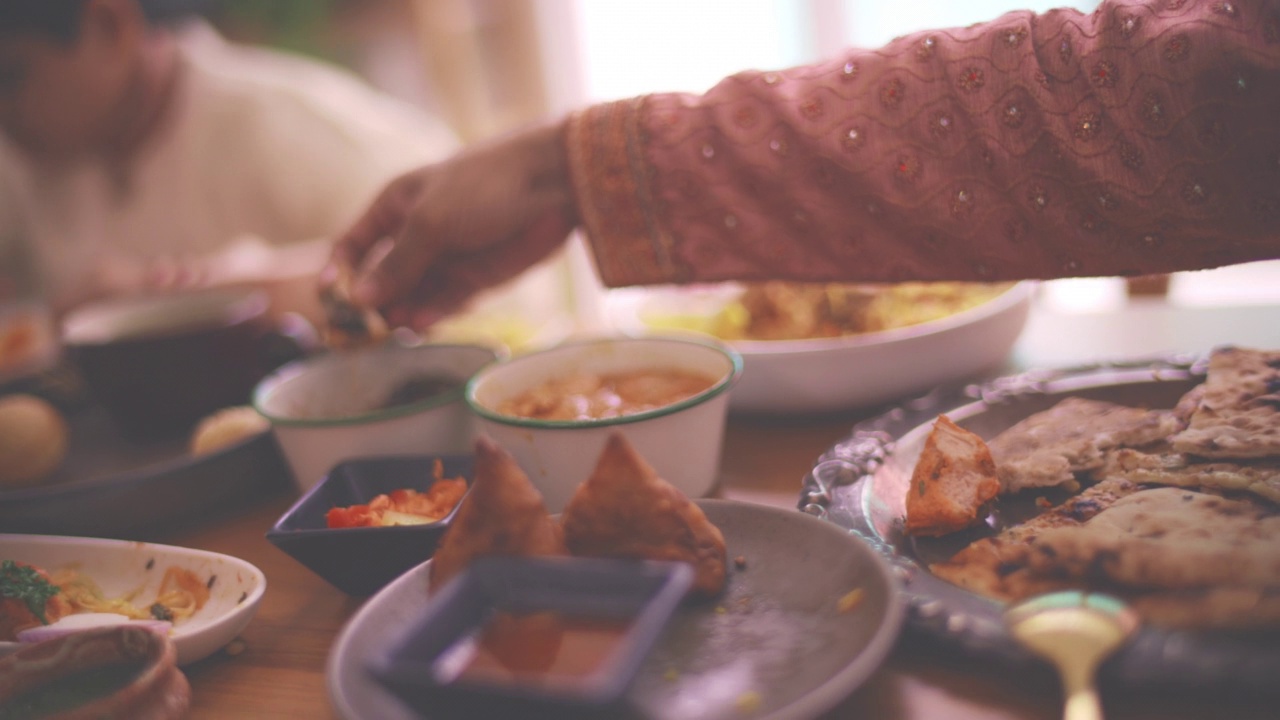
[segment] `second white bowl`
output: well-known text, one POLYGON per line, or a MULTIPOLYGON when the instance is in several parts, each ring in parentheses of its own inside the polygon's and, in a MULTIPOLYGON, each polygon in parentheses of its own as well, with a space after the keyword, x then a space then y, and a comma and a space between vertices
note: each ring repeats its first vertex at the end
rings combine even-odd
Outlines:
POLYGON ((469 453, 475 436, 475 420, 463 399, 463 384, 479 369, 501 356, 493 349, 478 346, 428 344, 409 346, 390 345, 336 352, 292 363, 263 380, 254 392, 254 407, 268 419, 301 492, 318 483, 337 463, 358 457, 405 454, 448 454, 469 453), (443 376, 456 381, 454 389, 413 401, 382 408, 383 401, 398 387, 423 376, 443 376))
POLYGON ((717 481, 726 413, 731 388, 741 373, 742 359, 735 351, 718 342, 655 338, 609 338, 572 343, 516 357, 490 366, 473 376, 466 390, 466 401, 478 418, 478 428, 510 452, 542 493, 549 512, 560 512, 580 483, 589 478, 610 432, 621 431, 658 474, 691 498, 709 494, 717 481), (499 410, 506 401, 549 381, 577 374, 614 374, 649 369, 687 371, 716 378, 712 386, 686 399, 657 408, 611 418, 582 420, 543 420, 505 414, 499 410))

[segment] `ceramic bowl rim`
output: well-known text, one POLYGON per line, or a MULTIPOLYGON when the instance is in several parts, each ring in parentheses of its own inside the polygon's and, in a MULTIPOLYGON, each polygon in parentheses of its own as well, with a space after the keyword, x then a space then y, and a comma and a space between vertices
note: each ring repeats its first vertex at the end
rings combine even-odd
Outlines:
MULTIPOLYGON (((418 401, 351 415, 317 418, 304 418, 284 416, 268 411, 265 406, 271 396, 283 386, 308 373, 317 363, 328 359, 327 355, 293 361, 264 378, 253 390, 251 406, 274 426, 294 428, 330 428, 366 425, 420 414, 464 400, 465 389, 470 379, 449 391, 435 394, 418 401)), ((476 344, 454 343, 424 343, 410 346, 382 346, 368 349, 372 352, 431 352, 443 350, 473 350, 491 355, 470 377, 504 358, 504 353, 495 348, 476 344)))
POLYGON ((989 317, 997 316, 1030 299, 1039 283, 1035 281, 1016 281, 1003 291, 983 302, 963 310, 917 324, 869 332, 830 337, 777 340, 722 339, 698 330, 673 330, 657 331, 625 330, 632 337, 647 337, 662 336, 656 332, 703 338, 709 337, 724 343, 749 358, 796 356, 806 356, 837 351, 852 351, 942 334, 989 317))
POLYGON ((270 299, 266 291, 254 289, 212 288, 177 294, 171 297, 163 296, 128 297, 100 300, 72 311, 57 323, 55 329, 59 342, 67 349, 111 347, 123 347, 206 335, 238 327, 268 315, 270 299), (95 336, 91 331, 81 331, 81 327, 91 327, 109 316, 151 306, 166 300, 181 302, 203 301, 221 304, 218 311, 189 324, 168 325, 134 334, 127 333, 116 336, 95 336))
POLYGON ((492 364, 476 372, 466 383, 464 399, 471 411, 481 418, 500 424, 513 427, 552 429, 591 429, 637 423, 674 414, 709 401, 728 392, 743 374, 743 357, 738 351, 722 342, 711 339, 663 335, 650 335, 642 337, 612 336, 573 341, 492 364), (475 398, 478 386, 488 374, 525 359, 561 351, 600 345, 621 344, 642 344, 651 342, 680 344, 697 346, 720 353, 730 364, 729 370, 710 387, 685 399, 660 407, 610 418, 579 420, 550 420, 520 417, 500 413, 484 406, 475 398))
POLYGON ((959 327, 970 325, 980 319, 998 315, 1029 299, 1033 294, 1037 284, 1033 281, 1019 281, 993 297, 979 304, 945 316, 917 324, 873 332, 829 338, 818 338, 787 340, 731 340, 734 347, 746 355, 762 356, 801 355, 873 347, 903 340, 910 340, 944 333, 959 327))

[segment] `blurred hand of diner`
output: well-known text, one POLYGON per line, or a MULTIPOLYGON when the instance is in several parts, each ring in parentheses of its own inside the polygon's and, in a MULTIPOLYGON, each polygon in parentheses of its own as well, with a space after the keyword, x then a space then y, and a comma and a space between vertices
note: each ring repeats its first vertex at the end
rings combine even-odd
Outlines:
POLYGON ((562 144, 563 124, 538 126, 475 146, 447 160, 402 175, 387 186, 360 219, 335 244, 331 262, 322 277, 323 285, 335 282, 342 267, 355 268, 357 280, 351 297, 357 304, 380 309, 390 324, 423 329, 463 307, 478 292, 513 278, 561 246, 577 222, 562 144))

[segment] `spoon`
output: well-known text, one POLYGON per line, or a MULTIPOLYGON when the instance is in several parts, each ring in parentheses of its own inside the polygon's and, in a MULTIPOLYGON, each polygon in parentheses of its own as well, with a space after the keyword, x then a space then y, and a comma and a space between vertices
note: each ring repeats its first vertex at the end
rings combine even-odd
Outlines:
POLYGON ((1123 602, 1110 596, 1074 591, 1067 591, 1038 596, 1012 606, 1004 614, 1005 623, 1012 635, 1024 646, 1053 663, 1059 672, 1065 695, 1064 720, 1101 720, 1103 716, 1095 685, 1096 670, 1100 662, 1117 650, 1136 630, 1139 624, 1137 617, 1123 602))

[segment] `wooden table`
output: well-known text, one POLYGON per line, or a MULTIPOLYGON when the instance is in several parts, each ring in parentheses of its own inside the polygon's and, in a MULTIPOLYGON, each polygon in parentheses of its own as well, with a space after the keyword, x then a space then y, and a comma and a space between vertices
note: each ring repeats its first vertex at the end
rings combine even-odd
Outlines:
MULTIPOLYGON (((267 542, 263 534, 291 503, 292 497, 274 497, 236 515, 220 518, 164 539, 172 543, 230 554, 254 563, 265 572, 269 586, 257 616, 242 635, 243 649, 235 655, 223 652, 185 669, 193 687, 192 718, 333 718, 326 690, 325 663, 334 637, 361 603, 333 588, 267 542)), ((1060 717, 1060 700, 1055 683, 997 675, 981 665, 950 658, 926 641, 905 635, 884 665, 864 685, 823 719, 864 718, 879 720, 1046 720, 1060 717)), ((833 417, 764 421, 733 418, 728 425, 723 455, 721 494, 730 498, 794 508, 802 478, 818 456, 847 432, 863 415, 852 413, 833 417)), ((1195 718, 1263 719, 1280 716, 1273 702, 1232 698, 1178 697, 1161 695, 1103 697, 1110 720, 1179 720, 1195 718)), ((1225 338, 1197 330, 1196 343, 1234 342, 1280 348, 1276 323, 1252 324, 1225 338)), ((1162 335, 1158 351, 1190 349, 1162 335)), ((1255 311, 1245 314, 1280 319, 1280 307, 1268 312, 1255 311)), ((1223 325, 1212 318, 1199 318, 1221 335, 1223 325)), ((1077 320, 1075 330, 1087 338, 1091 329, 1077 320)), ((1134 321, 1150 328, 1150 318, 1140 312, 1134 321)), ((1115 317, 1098 319, 1113 333, 1115 317)), ((1036 357, 1037 347, 1019 349, 1036 357)), ((1033 338, 1040 331, 1033 325, 1028 332, 1033 338)), ((1130 353, 1141 353, 1143 348, 1126 347, 1130 353)))

